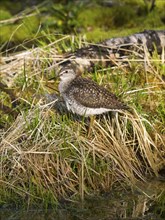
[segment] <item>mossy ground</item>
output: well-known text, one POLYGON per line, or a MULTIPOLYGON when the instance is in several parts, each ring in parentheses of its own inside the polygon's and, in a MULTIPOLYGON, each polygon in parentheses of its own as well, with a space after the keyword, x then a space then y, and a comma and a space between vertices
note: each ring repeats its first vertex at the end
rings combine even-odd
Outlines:
MULTIPOLYGON (((85 196, 111 190, 114 186, 118 185, 122 188, 135 185, 138 180, 144 181, 148 177, 157 177, 164 164, 164 157, 165 111, 164 98, 165 88, 164 79, 165 75, 164 62, 156 52, 152 56, 148 54, 147 65, 134 59, 129 61, 129 65, 104 68, 96 67, 92 73, 84 73, 84 77, 88 76, 116 94, 133 109, 133 113, 121 112, 115 115, 105 115, 95 119, 90 136, 88 134, 89 121, 82 118, 78 118, 71 114, 61 114, 54 109, 52 104, 45 103, 45 94, 58 91, 58 81, 48 81, 55 74, 54 69, 50 69, 53 61, 62 57, 62 53, 74 51, 84 44, 81 35, 73 36, 61 35, 55 35, 47 29, 41 29, 35 16, 21 20, 25 25, 24 29, 20 30, 12 24, 15 31, 9 31, 10 37, 2 41, 6 45, 10 45, 6 40, 15 41, 16 35, 20 37, 16 44, 20 41, 21 43, 13 47, 12 51, 22 50, 17 57, 2 47, 2 66, 8 69, 6 77, 2 71, 1 79, 2 83, 13 72, 19 73, 11 83, 10 88, 18 99, 18 103, 14 108, 10 95, 5 91, 0 94, 1 101, 4 105, 14 109, 18 113, 17 116, 1 111, 0 126, 1 155, 0 164, 1 185, 0 192, 0 205, 11 204, 18 206, 38 206, 42 204, 45 208, 57 204, 62 199, 73 201, 84 199, 85 196), (24 53, 29 51, 27 42, 22 42, 24 37, 34 45, 30 58, 24 53), (8 59, 5 64, 4 59, 8 59), (30 19, 34 19, 32 23, 30 19)), ((152 27, 153 21, 148 18, 151 14, 143 15, 139 19, 137 28, 135 11, 129 12, 122 24, 118 22, 121 9, 107 9, 101 14, 102 8, 97 6, 94 13, 89 13, 91 8, 74 15, 80 18, 79 23, 74 24, 77 28, 82 27, 85 34, 87 29, 94 28, 86 34, 88 39, 95 41, 120 35, 118 30, 122 30, 121 35, 144 29, 140 24, 145 15, 149 20, 150 24, 144 28, 152 27), (107 25, 108 14, 112 15, 118 10, 117 17, 107 25), (84 16, 90 18, 86 22, 84 16), (82 25, 80 20, 85 20, 82 25)), ((159 16, 155 22, 154 29, 161 29, 163 23, 159 16)), ((64 26, 63 21, 61 17, 56 24, 59 32, 64 26)), ((69 22, 64 24, 68 33, 73 24, 69 22)), ((58 6, 64 15, 71 6, 64 10, 63 6, 58 6)), ((43 26, 50 27, 47 21, 56 22, 46 18, 43 26)), ((130 6, 124 6, 123 10, 131 10, 130 6)), ((155 10, 161 10, 164 4, 155 10)), ((53 5, 55 11, 58 7, 53 5)), ((4 29, 9 27, 4 25, 4 29)))
POLYGON ((119 35, 127 35, 136 32, 143 31, 144 29, 163 29, 165 26, 165 14, 164 16, 165 4, 163 1, 157 1, 156 6, 150 13, 149 6, 145 5, 143 0, 137 1, 124 1, 111 8, 99 4, 95 1, 83 2, 70 2, 67 4, 56 4, 52 1, 41 2, 37 7, 28 7, 28 1, 27 4, 27 8, 21 12, 22 4, 18 2, 14 5, 9 1, 4 1, 0 4, 2 8, 1 11, 1 17, 0 29, 1 27, 0 38, 1 44, 4 44, 4 48, 9 40, 11 45, 17 44, 23 41, 23 40, 34 39, 39 36, 43 35, 43 32, 47 32, 55 34, 61 33, 69 34, 71 33, 76 34, 81 33, 81 35, 85 34, 88 40, 95 42, 108 38, 114 37, 119 35), (18 16, 14 15, 18 12, 18 16))

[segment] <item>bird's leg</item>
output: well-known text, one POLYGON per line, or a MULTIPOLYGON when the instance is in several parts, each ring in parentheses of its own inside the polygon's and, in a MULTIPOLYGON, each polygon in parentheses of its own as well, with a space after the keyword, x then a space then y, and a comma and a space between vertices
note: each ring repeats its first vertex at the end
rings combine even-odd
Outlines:
POLYGON ((90 115, 90 121, 88 129, 88 137, 90 137, 92 127, 94 123, 95 117, 93 114, 91 117, 90 115))

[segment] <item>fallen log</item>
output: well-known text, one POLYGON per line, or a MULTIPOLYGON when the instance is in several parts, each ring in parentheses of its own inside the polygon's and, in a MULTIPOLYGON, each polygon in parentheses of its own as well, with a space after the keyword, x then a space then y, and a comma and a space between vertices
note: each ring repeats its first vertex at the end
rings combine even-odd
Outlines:
POLYGON ((69 68, 69 67, 74 65, 74 67, 81 70, 81 72, 87 71, 91 71, 96 64, 100 64, 102 66, 113 66, 120 62, 120 63, 127 62, 131 56, 136 57, 139 61, 139 59, 144 62, 145 57, 147 53, 152 54, 154 50, 157 50, 157 53, 162 56, 163 63, 165 59, 165 52, 164 54, 165 46, 165 30, 156 31, 154 30, 145 30, 145 31, 128 36, 124 37, 119 37, 106 40, 101 43, 97 44, 90 44, 89 46, 76 50, 73 54, 69 54, 65 57, 66 61, 61 65, 69 68))

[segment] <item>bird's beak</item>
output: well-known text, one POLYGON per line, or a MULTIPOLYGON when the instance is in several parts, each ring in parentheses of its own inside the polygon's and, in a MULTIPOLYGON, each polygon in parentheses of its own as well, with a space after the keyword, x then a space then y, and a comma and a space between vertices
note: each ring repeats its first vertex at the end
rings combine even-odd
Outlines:
POLYGON ((59 75, 61 70, 61 68, 57 68, 55 71, 55 75, 53 77, 49 78, 49 81, 54 80, 55 80, 55 81, 59 79, 59 75))

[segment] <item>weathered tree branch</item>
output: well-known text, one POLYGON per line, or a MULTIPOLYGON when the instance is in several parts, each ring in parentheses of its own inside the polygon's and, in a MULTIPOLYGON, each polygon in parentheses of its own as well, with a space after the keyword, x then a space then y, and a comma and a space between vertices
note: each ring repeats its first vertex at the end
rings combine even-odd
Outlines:
POLYGON ((88 71, 92 70, 96 64, 100 64, 103 66, 114 66, 116 62, 126 62, 131 55, 144 60, 145 56, 147 52, 151 54, 156 49, 159 55, 161 54, 165 47, 165 30, 156 31, 154 30, 145 30, 145 31, 138 33, 125 37, 111 38, 113 39, 106 40, 99 44, 91 45, 77 50, 72 54, 68 54, 66 57, 66 61, 60 65, 70 68, 71 65, 75 67, 83 72, 87 70, 88 71))

